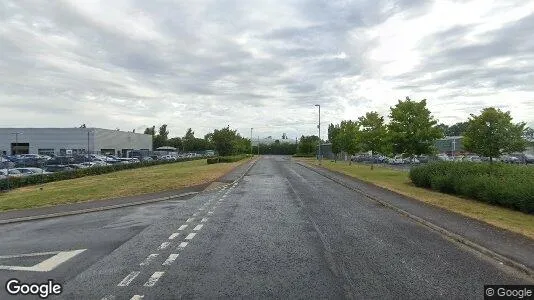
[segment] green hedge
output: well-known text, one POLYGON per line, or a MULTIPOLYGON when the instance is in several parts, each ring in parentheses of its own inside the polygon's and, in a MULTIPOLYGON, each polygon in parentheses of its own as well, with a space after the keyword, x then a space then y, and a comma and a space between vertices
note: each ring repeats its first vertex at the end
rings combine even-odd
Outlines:
POLYGON ((409 175, 412 182, 419 187, 430 188, 440 192, 464 196, 491 204, 498 205, 528 213, 534 213, 534 168, 522 165, 495 164, 464 162, 436 162, 412 168, 409 175))
POLYGON ((293 157, 316 157, 316 154, 302 154, 296 153, 298 154, 294 154, 293 157))
POLYGON ((179 162, 203 159, 204 158, 186 158, 175 161, 157 161, 143 162, 128 164, 115 164, 107 166, 103 166, 93 167, 68 171, 57 172, 49 174, 20 177, 11 177, 9 179, 4 179, 0 180, 0 190, 4 190, 38 184, 63 180, 83 177, 87 176, 104 174, 124 170, 140 168, 150 166, 174 163, 179 162))
POLYGON ((227 163, 236 162, 249 157, 252 157, 252 155, 248 154, 241 154, 243 155, 226 156, 222 156, 210 158, 207 159, 207 163, 209 164, 222 163, 227 163))

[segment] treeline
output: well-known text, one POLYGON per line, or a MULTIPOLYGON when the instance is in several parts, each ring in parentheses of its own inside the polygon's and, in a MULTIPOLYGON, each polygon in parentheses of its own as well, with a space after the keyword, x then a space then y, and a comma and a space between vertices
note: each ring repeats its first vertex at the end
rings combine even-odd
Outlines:
MULTIPOLYGON (((332 144, 332 151, 336 154, 343 152, 352 155, 362 152, 370 152, 386 155, 401 154, 407 157, 419 155, 432 154, 436 153, 435 141, 447 135, 464 135, 464 146, 466 150, 492 159, 506 153, 518 151, 524 151, 528 140, 534 138, 534 130, 525 127, 525 123, 513 123, 509 112, 505 112, 492 107, 484 108, 480 115, 471 115, 468 121, 449 126, 440 123, 433 117, 427 107, 426 99, 419 101, 414 101, 407 97, 404 101, 400 99, 394 107, 390 107, 389 123, 385 122, 384 117, 376 112, 369 112, 355 120, 347 120, 337 124, 330 124, 328 128, 328 139, 332 144)), ((302 138, 298 148, 308 151, 311 137, 302 138)), ((315 147, 318 143, 318 137, 314 146, 311 152, 315 152, 315 147)))
POLYGON ((240 135, 236 130, 232 130, 229 126, 221 129, 215 129, 214 131, 207 134, 202 138, 195 137, 194 131, 190 128, 188 129, 183 137, 175 137, 169 138, 169 132, 165 123, 159 127, 156 133, 156 125, 145 129, 144 134, 148 134, 153 136, 153 150, 165 146, 175 147, 178 151, 189 152, 198 152, 208 150, 213 150, 217 151, 219 155, 224 156, 242 154, 250 153, 251 145, 250 140, 242 137, 240 135))

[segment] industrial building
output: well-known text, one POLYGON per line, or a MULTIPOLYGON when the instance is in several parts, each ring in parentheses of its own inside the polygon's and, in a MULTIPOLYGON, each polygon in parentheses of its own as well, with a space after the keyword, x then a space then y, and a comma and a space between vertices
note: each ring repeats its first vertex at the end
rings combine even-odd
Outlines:
POLYGON ((0 128, 0 154, 10 155, 23 154, 63 155, 89 153, 110 154, 126 157, 131 150, 143 150, 152 151, 152 135, 97 128, 0 128))

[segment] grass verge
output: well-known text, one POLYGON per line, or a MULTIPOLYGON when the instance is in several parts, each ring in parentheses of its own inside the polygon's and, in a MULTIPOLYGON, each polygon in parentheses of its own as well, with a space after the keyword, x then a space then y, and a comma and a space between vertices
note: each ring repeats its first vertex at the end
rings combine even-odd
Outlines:
MULTIPOLYGON (((322 166, 328 169, 342 173, 350 176, 376 185, 432 205, 455 212, 468 217, 479 220, 497 227, 521 234, 534 239, 534 215, 531 215, 509 209, 491 205, 470 199, 459 197, 417 187, 411 183, 408 172, 394 169, 377 166, 372 171, 369 165, 355 164, 349 165, 345 162, 333 162, 323 160, 322 166)), ((312 165, 318 165, 317 160, 313 159, 299 158, 298 160, 305 162, 312 165)))
POLYGON ((248 160, 233 163, 208 165, 205 160, 199 160, 160 165, 136 169, 119 171, 105 174, 47 183, 42 185, 25 187, 0 194, 0 211, 30 208, 105 199, 178 189, 186 187, 210 182, 222 176, 237 166, 248 161, 248 160))

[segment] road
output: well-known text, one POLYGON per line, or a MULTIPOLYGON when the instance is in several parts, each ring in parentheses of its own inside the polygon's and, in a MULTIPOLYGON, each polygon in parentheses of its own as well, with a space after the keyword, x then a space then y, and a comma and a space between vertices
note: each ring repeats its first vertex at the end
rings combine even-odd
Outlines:
MULTIPOLYGON (((532 284, 531 279, 507 267, 447 239, 439 234, 332 181, 296 163, 287 157, 266 156, 259 159, 243 178, 224 189, 201 193, 186 200, 174 200, 141 206, 53 219, 0 226, 0 256, 38 252, 84 250, 49 272, 0 270, 0 281, 18 277, 27 282, 43 282, 51 278, 63 284, 64 291, 59 299, 203 299, 224 298, 341 299, 482 299, 484 284, 532 284)), ((38 257, 24 263, 26 257, 11 258, 11 264, 32 265, 39 261, 38 257)), ((7 265, 0 257, 0 265, 7 265)), ((3 290, 0 299, 7 296, 3 290)))

